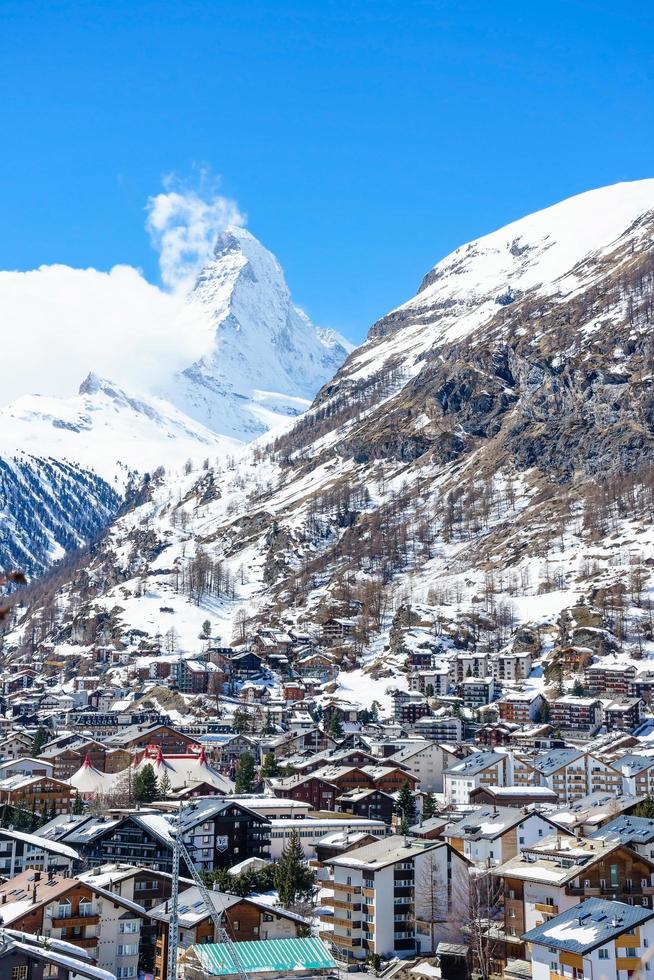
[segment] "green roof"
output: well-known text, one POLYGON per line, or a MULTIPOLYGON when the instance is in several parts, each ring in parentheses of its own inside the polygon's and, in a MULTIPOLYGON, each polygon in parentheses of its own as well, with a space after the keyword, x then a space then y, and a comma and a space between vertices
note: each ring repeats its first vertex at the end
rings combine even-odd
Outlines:
MULTIPOLYGON (((291 939, 264 940, 239 942, 234 944, 240 965, 247 974, 337 969, 337 965, 324 942, 316 938, 295 938, 291 939)), ((199 944, 194 947, 194 951, 207 974, 214 976, 234 975, 240 972, 229 945, 222 944, 199 944)))

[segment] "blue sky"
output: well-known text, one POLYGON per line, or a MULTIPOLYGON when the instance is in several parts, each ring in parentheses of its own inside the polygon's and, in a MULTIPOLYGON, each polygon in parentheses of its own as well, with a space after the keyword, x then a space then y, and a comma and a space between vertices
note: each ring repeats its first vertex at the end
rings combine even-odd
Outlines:
POLYGON ((464 241, 557 200, 595 186, 654 175, 654 10, 646 0, 566 2, 476 2, 339 2, 138 2, 28 2, 1 4, 0 73, 3 95, 2 116, 0 269, 24 269, 55 262, 106 269, 119 262, 140 266, 154 283, 160 272, 144 226, 146 198, 161 189, 163 175, 174 172, 191 180, 201 164, 221 176, 221 190, 248 214, 248 226, 281 259, 294 295, 316 321, 360 340, 374 319, 413 294, 423 274, 440 257, 464 241))

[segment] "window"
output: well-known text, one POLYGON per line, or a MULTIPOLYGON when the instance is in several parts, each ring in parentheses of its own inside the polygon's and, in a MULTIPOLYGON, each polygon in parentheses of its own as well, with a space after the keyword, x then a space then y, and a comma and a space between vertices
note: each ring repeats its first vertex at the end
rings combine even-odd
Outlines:
POLYGON ((59 974, 59 967, 55 964, 45 964, 43 971, 43 976, 48 978, 57 977, 59 974))
POLYGON ((28 968, 27 965, 22 965, 13 968, 11 974, 11 980, 26 980, 28 972, 28 968))
POLYGON ((634 947, 629 947, 625 948, 625 956, 628 957, 633 958, 637 957, 637 949, 634 947))
POLYGON ((239 920, 233 920, 232 926, 235 931, 239 931, 240 927, 240 923, 239 920))
POLYGON ((119 934, 135 934, 139 932, 139 920, 132 920, 130 921, 121 921, 119 924, 119 934))
POLYGON ((610 957, 610 952, 608 948, 601 948, 598 953, 598 959, 608 960, 610 957))

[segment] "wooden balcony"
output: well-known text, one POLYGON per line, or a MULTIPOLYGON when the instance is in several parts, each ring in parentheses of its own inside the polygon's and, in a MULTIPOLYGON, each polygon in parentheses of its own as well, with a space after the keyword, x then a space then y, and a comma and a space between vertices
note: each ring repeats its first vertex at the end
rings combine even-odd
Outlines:
POLYGON ((53 928, 63 928, 82 927, 92 925, 97 925, 99 922, 99 914, 92 915, 76 915, 52 918, 52 924, 53 928))
POLYGON ((348 909, 354 911, 361 911, 361 902, 356 902, 352 903, 339 899, 334 898, 330 901, 324 903, 332 906, 336 909, 348 909))
POLYGON ((98 939, 97 935, 92 937, 66 937, 65 941, 70 942, 74 945, 86 949, 91 949, 96 947, 98 943, 98 939))
POLYGON ((362 887, 361 894, 368 899, 373 900, 375 896, 375 888, 362 887))
POLYGON ((362 940, 358 937, 348 937, 339 935, 333 932, 330 936, 331 942, 335 945, 349 948, 360 947, 362 940))
POLYGON ((361 895, 362 891, 361 887, 359 886, 346 885, 346 884, 334 881, 329 884, 335 891, 344 892, 351 894, 357 895, 361 895))
POLYGON ((551 905, 544 903, 534 902, 534 908, 538 911, 547 914, 555 915, 559 913, 559 909, 557 905, 551 905))

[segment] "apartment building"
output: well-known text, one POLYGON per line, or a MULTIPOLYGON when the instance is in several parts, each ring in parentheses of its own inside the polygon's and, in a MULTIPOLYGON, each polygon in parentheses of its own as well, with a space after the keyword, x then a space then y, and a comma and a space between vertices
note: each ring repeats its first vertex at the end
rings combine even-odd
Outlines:
POLYGON ((536 928, 549 918, 574 906, 581 900, 597 897, 626 902, 651 909, 654 892, 654 862, 621 844, 558 834, 551 836, 524 850, 521 854, 495 869, 493 873, 502 881, 504 900, 504 933, 508 957, 524 958, 525 952, 522 934, 526 931, 536 928))
POLYGON ((499 699, 497 703, 499 718, 504 721, 521 725, 527 725, 534 721, 538 720, 545 701, 544 697, 538 692, 519 692, 509 692, 499 699))
POLYGON ((516 683, 529 677, 533 664, 531 651, 502 652, 491 659, 491 671, 496 681, 503 685, 507 683, 516 683))
POLYGON ((602 724, 602 707, 601 702, 598 698, 588 697, 579 697, 572 695, 563 695, 550 703, 550 721, 553 726, 561 730, 578 732, 588 734, 594 734, 602 724))
POLYGON ((552 820, 543 814, 534 811, 530 812, 510 807, 481 806, 459 821, 449 825, 442 831, 442 836, 456 850, 464 855, 470 862, 483 867, 498 866, 513 858, 527 848, 561 830, 552 820))
POLYGON ((507 761, 507 756, 493 752, 476 752, 453 764, 443 773, 444 796, 453 803, 468 803, 470 791, 484 785, 501 786, 505 784, 505 776, 507 761))
POLYGON ((621 980, 632 977, 644 978, 653 974, 652 953, 654 946, 654 912, 650 909, 619 902, 590 898, 544 921, 538 926, 526 932, 522 938, 529 945, 532 980, 562 980, 575 977, 601 978, 601 980, 621 980))
POLYGON ((631 664, 618 661, 609 661, 605 658, 599 661, 588 665, 584 673, 584 685, 591 694, 619 699, 626 698, 630 693, 630 686, 636 675, 635 667, 631 664))
POLYGON ((644 704, 640 697, 613 701, 603 707, 603 721, 608 731, 616 730, 630 732, 634 731, 641 723, 644 704))
POLYGON ((325 865, 331 868, 333 897, 325 900, 332 914, 320 918, 333 927, 321 935, 331 943, 334 953, 342 959, 360 961, 370 954, 404 957, 432 954, 439 941, 459 939, 469 908, 468 861, 444 841, 419 840, 395 835, 331 859, 325 865))

